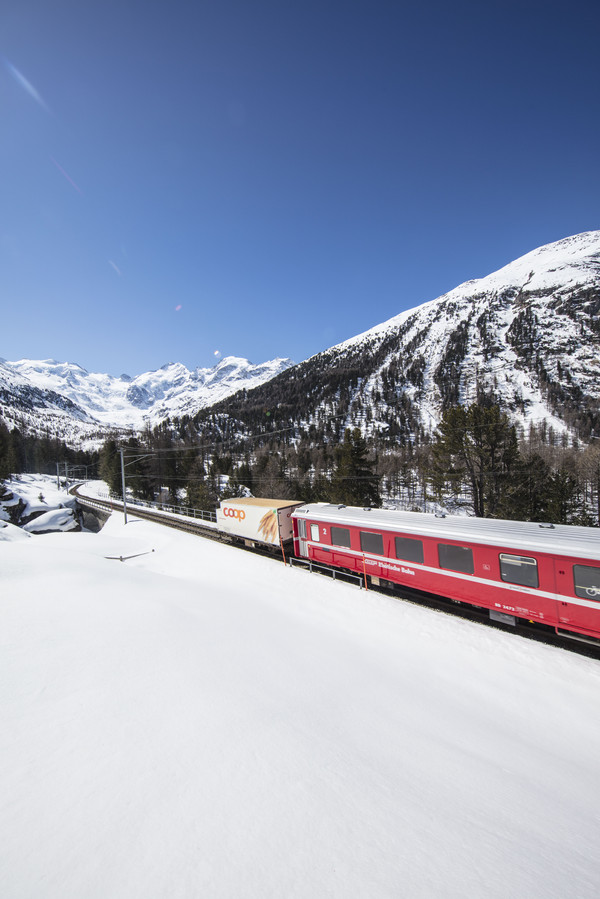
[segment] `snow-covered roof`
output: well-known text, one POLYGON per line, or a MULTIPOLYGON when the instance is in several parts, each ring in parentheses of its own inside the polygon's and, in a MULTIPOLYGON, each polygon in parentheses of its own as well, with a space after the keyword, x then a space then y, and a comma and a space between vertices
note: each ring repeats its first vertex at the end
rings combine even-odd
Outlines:
POLYGON ((434 514, 380 509, 364 509, 331 504, 315 503, 302 506, 294 512, 294 516, 305 517, 315 521, 387 531, 432 537, 436 539, 479 543, 510 548, 518 552, 531 551, 587 557, 600 560, 600 529, 574 526, 454 516, 439 516, 434 514))
POLYGON ((221 501, 221 506, 228 505, 237 505, 258 506, 272 508, 286 508, 292 506, 300 505, 300 501, 296 500, 249 497, 237 497, 221 501))

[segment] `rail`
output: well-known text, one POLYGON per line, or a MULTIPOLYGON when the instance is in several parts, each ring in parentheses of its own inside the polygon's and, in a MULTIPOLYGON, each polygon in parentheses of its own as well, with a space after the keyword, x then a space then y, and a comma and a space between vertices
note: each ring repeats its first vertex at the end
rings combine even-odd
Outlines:
MULTIPOLYGON (((166 512, 170 514, 180 515, 202 521, 207 521, 212 523, 216 523, 217 519, 215 511, 207 510, 200 510, 190 507, 136 499, 132 501, 128 500, 127 504, 129 508, 146 508, 161 512, 166 512)), ((117 503, 122 506, 122 498, 118 496, 113 496, 107 491, 98 491, 96 495, 92 497, 78 491, 77 495, 80 500, 91 504, 96 500, 99 502, 117 503)))

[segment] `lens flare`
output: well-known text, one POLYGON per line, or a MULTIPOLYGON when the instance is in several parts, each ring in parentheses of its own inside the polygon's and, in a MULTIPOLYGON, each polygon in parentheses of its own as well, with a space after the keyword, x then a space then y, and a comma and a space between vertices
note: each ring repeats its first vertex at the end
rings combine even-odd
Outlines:
POLYGON ((5 66, 15 81, 47 112, 51 111, 37 90, 14 65, 5 58, 5 66))
POLYGON ((78 192, 78 193, 82 194, 82 191, 66 172, 58 163, 53 157, 50 157, 51 161, 66 179, 78 192))

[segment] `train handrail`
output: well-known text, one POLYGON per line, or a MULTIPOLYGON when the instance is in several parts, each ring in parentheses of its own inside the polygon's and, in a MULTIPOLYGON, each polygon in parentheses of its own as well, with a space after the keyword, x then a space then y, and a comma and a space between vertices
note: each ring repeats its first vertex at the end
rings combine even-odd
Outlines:
POLYGON ((289 560, 290 567, 298 566, 308 568, 310 573, 315 572, 331 576, 333 580, 339 579, 343 581, 356 582, 361 589, 363 588, 363 576, 359 574, 355 574, 343 569, 338 569, 312 561, 314 560, 291 556, 289 560))

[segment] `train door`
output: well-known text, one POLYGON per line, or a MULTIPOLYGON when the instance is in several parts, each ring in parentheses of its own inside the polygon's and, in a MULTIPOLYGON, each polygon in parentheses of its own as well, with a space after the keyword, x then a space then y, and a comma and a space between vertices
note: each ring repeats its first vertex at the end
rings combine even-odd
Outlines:
POLYGON ((566 629, 584 633, 600 635, 600 565, 593 566, 588 564, 573 564, 572 560, 563 560, 557 559, 555 563, 555 573, 558 598, 558 613, 559 625, 566 629))
POLYGON ((298 553, 300 557, 308 558, 307 526, 307 523, 305 519, 301 518, 297 519, 298 527, 298 553))

